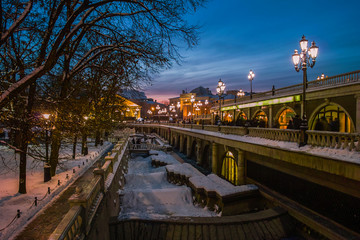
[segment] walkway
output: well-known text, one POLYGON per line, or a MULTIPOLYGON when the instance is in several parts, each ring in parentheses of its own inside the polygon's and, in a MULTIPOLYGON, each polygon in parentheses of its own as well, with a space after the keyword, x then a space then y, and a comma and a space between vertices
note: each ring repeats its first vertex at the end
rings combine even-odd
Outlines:
MULTIPOLYGON (((66 214, 70 208, 68 201, 71 195, 75 193, 75 188, 78 186, 86 186, 93 177, 93 170, 102 159, 100 159, 92 165, 89 169, 61 194, 55 201, 51 202, 51 205, 47 206, 41 213, 36 215, 34 219, 27 225, 23 231, 18 234, 15 238, 15 240, 28 240, 38 239, 36 240, 48 239, 53 232, 66 214)), ((103 156, 107 155, 105 153, 103 156)))

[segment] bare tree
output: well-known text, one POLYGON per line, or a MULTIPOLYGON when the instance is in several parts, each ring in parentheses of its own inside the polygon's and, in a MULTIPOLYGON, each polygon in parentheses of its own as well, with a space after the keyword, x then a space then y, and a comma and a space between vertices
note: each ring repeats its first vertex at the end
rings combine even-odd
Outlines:
MULTIPOLYGON (((1 64, 5 70, 1 75, 0 107, 10 108, 11 101, 23 94, 27 99, 23 110, 24 121, 18 125, 19 130, 22 155, 20 163, 20 193, 26 193, 26 159, 27 143, 30 138, 31 121, 37 82, 41 81, 41 87, 45 84, 59 87, 51 98, 58 104, 56 108, 59 123, 66 121, 66 110, 61 108, 73 93, 72 82, 78 75, 95 68, 99 67, 97 59, 116 53, 120 60, 116 63, 126 66, 115 75, 111 70, 101 69, 104 76, 120 77, 123 84, 136 84, 138 79, 144 80, 149 79, 150 73, 164 67, 170 66, 172 60, 178 61, 180 57, 177 51, 178 46, 174 43, 180 39, 185 41, 189 47, 197 43, 196 27, 188 25, 184 19, 184 15, 192 11, 202 4, 203 0, 182 0, 178 1, 158 0, 104 0, 90 1, 64 0, 46 1, 42 0, 21 4, 9 0, 0 2, 1 9, 6 9, 6 15, 2 10, 1 21, 1 64), (26 51, 17 52, 15 46, 22 46, 26 51)), ((61 127, 57 127, 53 133, 51 159, 53 161, 52 174, 55 174, 61 140, 61 127)), ((99 76, 100 81, 106 79, 99 76)))

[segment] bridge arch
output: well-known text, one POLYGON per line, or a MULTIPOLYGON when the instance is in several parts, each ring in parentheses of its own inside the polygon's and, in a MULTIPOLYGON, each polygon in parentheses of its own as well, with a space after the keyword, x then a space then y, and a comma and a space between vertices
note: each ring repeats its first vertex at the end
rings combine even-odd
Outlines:
POLYGON ((239 176, 238 175, 238 167, 234 153, 230 151, 225 152, 225 156, 222 161, 221 174, 222 178, 223 177, 230 182, 235 185, 238 183, 239 176))
POLYGON ((178 134, 174 137, 176 137, 175 146, 175 148, 179 150, 180 148, 180 141, 181 137, 180 139, 180 134, 178 134))
POLYGON ((279 109, 279 110, 275 116, 276 126, 277 126, 281 129, 287 129, 288 124, 290 119, 297 115, 298 115, 294 109, 292 107, 288 106, 283 106, 283 107, 279 109))
POLYGON ((197 150, 198 146, 197 146, 198 144, 196 140, 194 139, 192 142, 191 147, 190 154, 189 154, 191 159, 195 161, 197 161, 197 150))
POLYGON ((212 159, 211 150, 212 150, 209 144, 205 144, 205 145, 202 150, 201 155, 200 165, 207 170, 211 170, 212 163, 212 159))
POLYGON ((187 155, 187 141, 188 141, 186 136, 184 137, 183 138, 183 149, 182 149, 184 154, 187 155))
POLYGON ((266 113, 262 110, 257 110, 253 115, 252 120, 258 122, 259 126, 262 127, 268 127, 268 118, 266 113))
POLYGON ((350 115, 345 108, 338 104, 334 102, 325 102, 317 107, 313 112, 309 120, 309 130, 326 130, 324 129, 318 129, 317 124, 323 116, 329 124, 329 128, 327 130, 331 131, 346 132, 355 132, 355 125, 353 120, 350 115))

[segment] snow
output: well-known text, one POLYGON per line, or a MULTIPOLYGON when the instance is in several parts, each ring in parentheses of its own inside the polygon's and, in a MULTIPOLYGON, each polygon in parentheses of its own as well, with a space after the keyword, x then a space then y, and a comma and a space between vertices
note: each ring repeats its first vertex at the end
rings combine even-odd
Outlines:
POLYGON ((155 168, 151 167, 151 161, 150 157, 144 158, 138 157, 129 161, 129 173, 125 176, 126 182, 124 190, 119 192, 123 194, 122 205, 122 209, 119 215, 119 219, 139 218, 142 219, 164 219, 179 216, 191 216, 202 217, 219 216, 214 212, 212 212, 200 207, 193 205, 193 199, 190 188, 185 186, 177 186, 172 184, 167 181, 165 167, 155 168))
POLYGON ((184 164, 174 165, 169 165, 165 166, 167 172, 173 172, 174 174, 178 174, 182 176, 184 176, 188 178, 195 176, 202 176, 204 175, 190 164, 188 163, 182 163, 184 164))
POLYGON ((256 137, 244 136, 228 134, 203 130, 193 129, 184 128, 171 126, 171 128, 187 131, 195 133, 204 134, 220 138, 234 140, 254 144, 258 145, 290 150, 290 151, 308 153, 317 156, 330 158, 334 159, 353 163, 360 164, 360 152, 352 151, 345 149, 334 149, 323 147, 318 147, 307 145, 300 148, 297 143, 293 142, 279 141, 262 138, 256 137))
MULTIPOLYGON (((160 151, 156 151, 156 155, 154 155, 150 156, 151 160, 154 161, 163 163, 167 165, 178 164, 180 164, 175 158, 168 154, 164 152, 160 151)), ((155 151, 153 150, 152 149, 150 154, 154 154, 155 151)))
POLYGON ((235 186, 216 175, 214 174, 210 174, 207 176, 196 176, 189 178, 189 181, 194 187, 199 188, 204 188, 204 190, 208 192, 213 191, 217 192, 220 196, 224 196, 234 194, 246 192, 256 190, 258 190, 258 187, 256 185, 250 184, 238 186, 235 186))
MULTIPOLYGON (((88 169, 93 163, 97 161, 102 154, 110 148, 111 144, 106 141, 103 146, 96 147, 91 143, 88 144, 89 155, 83 156, 79 154, 73 159, 64 161, 64 157, 72 155, 72 144, 64 144, 60 152, 60 167, 58 167, 56 175, 48 182, 44 183, 43 163, 28 157, 27 162, 27 194, 18 194, 18 174, 19 156, 14 157, 14 151, 4 146, 0 146, 0 153, 2 160, 0 163, 0 229, 5 228, 12 220, 16 214, 18 209, 21 211, 21 217, 16 219, 15 222, 4 230, 0 232, 0 239, 11 239, 24 228, 29 221, 49 203, 52 201, 64 190, 88 169), (33 205, 35 197, 43 201, 38 201, 38 206, 33 205), (50 194, 46 194, 50 186, 50 194), (75 173, 72 172, 75 168, 75 173), (60 180, 60 185, 57 184, 60 180)), ((81 151, 80 143, 77 147, 77 154, 81 151)))

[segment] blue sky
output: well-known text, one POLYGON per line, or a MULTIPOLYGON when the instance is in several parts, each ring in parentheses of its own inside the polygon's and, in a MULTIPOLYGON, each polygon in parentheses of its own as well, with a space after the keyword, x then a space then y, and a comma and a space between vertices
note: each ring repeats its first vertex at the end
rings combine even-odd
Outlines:
POLYGON ((171 97, 179 96, 182 90, 191 90, 199 86, 208 87, 214 94, 217 82, 220 78, 226 83, 228 91, 242 88, 245 92, 250 90, 250 85, 247 77, 249 70, 253 69, 256 75, 253 84, 253 92, 270 91, 273 84, 277 88, 302 83, 302 72, 297 73, 294 69, 291 59, 294 49, 299 49, 299 42, 303 34, 310 42, 314 40, 319 48, 319 53, 315 67, 308 70, 308 80, 312 80, 323 73, 328 76, 340 74, 360 69, 360 0, 343 1, 337 0, 307 1, 303 8, 300 1, 278 0, 254 0, 250 1, 234 0, 210 0, 204 8, 200 9, 193 15, 188 17, 190 23, 201 25, 200 42, 194 49, 183 49, 179 52, 184 56, 184 61, 180 66, 176 65, 154 77, 154 83, 144 89, 147 96, 159 100, 165 100, 171 97))

